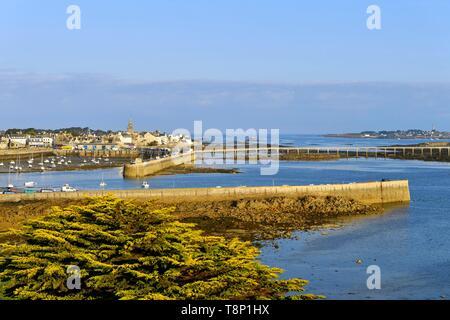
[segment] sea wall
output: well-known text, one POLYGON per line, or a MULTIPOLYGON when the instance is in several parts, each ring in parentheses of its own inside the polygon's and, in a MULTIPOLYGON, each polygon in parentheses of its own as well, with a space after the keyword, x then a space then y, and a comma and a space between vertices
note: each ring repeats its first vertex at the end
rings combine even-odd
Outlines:
POLYGON ((37 159, 41 157, 41 155, 48 156, 54 155, 54 153, 53 149, 49 148, 22 148, 20 149, 8 149, 0 150, 0 160, 15 160, 19 157, 19 155, 22 160, 27 159, 31 157, 37 158, 37 159))
POLYGON ((353 199, 365 204, 384 204, 408 202, 410 201, 409 185, 407 180, 400 180, 396 181, 387 181, 345 184, 314 185, 308 186, 277 186, 218 188, 157 189, 139 190, 117 190, 105 191, 99 190, 68 193, 56 192, 58 193, 44 193, 0 195, 0 202, 14 202, 24 200, 78 199, 88 196, 100 196, 110 194, 126 199, 155 199, 171 201, 196 201, 232 199, 269 197, 278 196, 302 196, 307 195, 326 196, 330 195, 353 199))
POLYGON ((194 153, 188 153, 186 154, 182 154, 165 158, 152 160, 144 162, 139 159, 136 159, 136 162, 132 164, 124 164, 123 176, 126 178, 142 178, 151 175, 168 168, 179 165, 183 164, 192 163, 194 160, 194 153))
POLYGON ((118 150, 100 150, 102 149, 95 150, 68 150, 58 149, 54 151, 56 155, 61 156, 73 156, 93 158, 103 157, 114 158, 125 158, 134 159, 140 156, 140 152, 134 149, 118 150))

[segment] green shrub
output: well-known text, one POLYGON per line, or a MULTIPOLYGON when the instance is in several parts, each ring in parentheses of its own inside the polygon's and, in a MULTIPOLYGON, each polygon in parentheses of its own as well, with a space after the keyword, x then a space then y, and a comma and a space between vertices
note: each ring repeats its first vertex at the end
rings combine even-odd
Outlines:
POLYGON ((8 240, 0 245, 0 296, 17 299, 286 299, 312 299, 318 296, 301 294, 307 281, 300 279, 279 280, 278 276, 283 270, 266 266, 257 261, 259 250, 247 242, 202 235, 201 231, 193 229, 194 225, 175 221, 171 215, 172 208, 153 210, 151 204, 139 205, 112 197, 91 198, 86 205, 63 208, 55 207, 47 216, 27 222, 21 230, 12 231, 3 237, 8 240), (66 282, 69 276, 66 272, 69 265, 77 265, 81 271, 81 289, 68 289, 66 282), (286 296, 286 292, 296 292, 296 295, 286 296))

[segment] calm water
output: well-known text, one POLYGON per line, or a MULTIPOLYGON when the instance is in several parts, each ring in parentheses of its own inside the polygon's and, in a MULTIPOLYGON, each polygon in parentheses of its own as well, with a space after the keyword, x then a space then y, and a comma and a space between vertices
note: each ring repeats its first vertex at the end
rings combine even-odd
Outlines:
MULTIPOLYGON (((277 249, 270 245, 263 247, 260 259, 265 263, 285 269, 284 277, 302 277, 311 281, 306 291, 337 299, 411 299, 421 298, 430 299, 450 298, 450 164, 443 163, 376 159, 347 159, 327 162, 282 162, 277 176, 259 176, 259 166, 248 165, 240 166, 242 173, 237 175, 223 174, 194 174, 156 177, 149 180, 151 187, 155 188, 257 185, 283 185, 333 183, 387 179, 409 179, 412 201, 410 206, 391 209, 382 216, 353 219, 345 223, 344 227, 334 230, 299 233, 300 240, 279 240, 277 249), (366 267, 375 264, 382 269, 382 290, 368 290, 366 286, 366 267), (355 259, 361 259, 364 263, 356 264, 355 259)), ((60 186, 66 182, 81 189, 97 189, 102 176, 108 185, 107 189, 139 188, 143 181, 122 179, 120 168, 94 171, 40 173, 26 174, 11 177, 16 185, 35 180, 41 186, 60 186)), ((325 138, 314 136, 284 136, 282 143, 291 143, 295 145, 381 145, 407 143, 417 143, 421 141, 401 141, 325 138)), ((7 175, 0 175, 0 185, 6 185, 7 175)))

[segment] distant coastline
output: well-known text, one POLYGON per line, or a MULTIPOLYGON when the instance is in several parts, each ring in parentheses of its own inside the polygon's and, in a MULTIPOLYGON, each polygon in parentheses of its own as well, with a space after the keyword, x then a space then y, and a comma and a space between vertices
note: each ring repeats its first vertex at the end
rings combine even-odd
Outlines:
POLYGON ((412 129, 407 130, 385 131, 364 131, 357 133, 328 134, 323 135, 323 137, 347 138, 380 139, 429 139, 433 140, 450 139, 450 132, 442 131, 438 131, 435 129, 430 130, 412 129))

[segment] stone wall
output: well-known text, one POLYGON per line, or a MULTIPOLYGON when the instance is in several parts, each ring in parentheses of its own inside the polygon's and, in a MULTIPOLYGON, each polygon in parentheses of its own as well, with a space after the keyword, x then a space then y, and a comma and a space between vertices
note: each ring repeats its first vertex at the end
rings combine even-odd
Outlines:
POLYGON ((319 185, 307 186, 242 187, 226 188, 198 188, 176 189, 120 190, 103 191, 101 190, 66 193, 59 192, 53 193, 18 194, 10 195, 0 195, 0 202, 13 202, 23 200, 68 199, 79 199, 88 196, 99 196, 108 194, 112 194, 120 198, 129 199, 157 199, 173 201, 193 201, 197 200, 202 201, 209 199, 214 200, 248 198, 255 198, 278 196, 297 196, 310 195, 325 196, 330 195, 353 199, 366 204, 383 204, 409 202, 410 200, 409 185, 407 180, 400 180, 396 181, 390 181, 344 184, 319 185))
POLYGON ((168 168, 179 165, 183 164, 192 163, 194 160, 194 153, 189 153, 185 154, 182 154, 165 158, 152 160, 143 162, 137 159, 136 163, 132 164, 124 164, 123 176, 126 178, 136 179, 137 178, 142 178, 151 175, 168 168))

